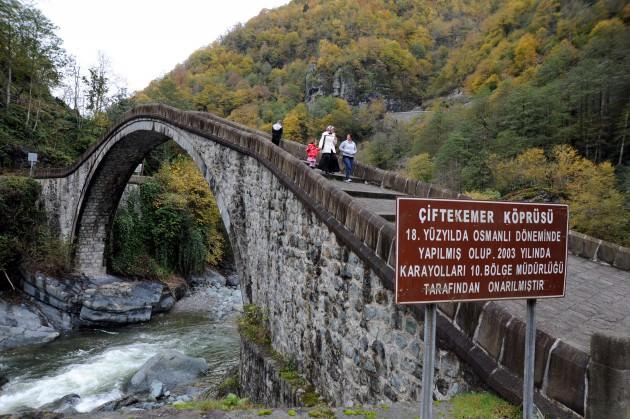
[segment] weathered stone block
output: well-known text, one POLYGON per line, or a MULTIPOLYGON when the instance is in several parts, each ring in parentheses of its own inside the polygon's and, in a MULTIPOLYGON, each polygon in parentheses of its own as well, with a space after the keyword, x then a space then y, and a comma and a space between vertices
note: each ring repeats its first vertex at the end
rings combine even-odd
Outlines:
POLYGON ((491 303, 485 307, 478 330, 477 341, 495 360, 499 361, 506 326, 512 316, 497 305, 498 304, 491 303))
POLYGON ((505 331, 503 354, 501 358, 501 364, 505 366, 508 370, 519 377, 523 377, 524 359, 525 332, 526 326, 521 320, 514 318, 506 328, 505 331))
POLYGON ((594 333, 591 338, 591 353, 592 361, 618 369, 626 369, 630 370, 630 337, 610 336, 599 333, 594 333))
POLYGON ((586 415, 587 418, 618 418, 629 417, 630 411, 630 370, 622 370, 609 367, 595 362, 590 365, 588 374, 589 380, 589 384, 586 415))
POLYGON ((593 259, 595 256, 598 248, 601 241, 586 235, 572 231, 570 231, 568 239, 569 243, 568 244, 569 250, 576 255, 584 258, 593 259))
POLYGON ((470 302, 466 303, 460 303, 459 310, 457 314, 455 323, 460 327, 469 338, 472 338, 476 329, 478 322, 480 316, 483 309, 484 303, 478 302, 470 302))
POLYGON ((549 364, 549 368, 547 380, 546 394, 567 406, 580 415, 584 415, 585 387, 587 367, 589 359, 587 354, 561 341, 552 352, 549 364))
POLYGON ((556 340, 553 337, 544 332, 537 330, 536 337, 535 357, 534 368, 534 383, 537 388, 542 388, 547 362, 550 355, 550 350, 556 340))
POLYGON ((457 303, 439 303, 438 306, 439 310, 444 314, 450 319, 452 320, 454 318, 457 307, 457 303))
POLYGON ((620 247, 617 252, 613 265, 614 266, 619 269, 626 270, 630 270, 630 248, 620 247))
POLYGON ((613 265, 617 254, 619 249, 619 246, 609 242, 602 241, 598 249, 596 257, 597 257, 597 260, 604 262, 608 264, 613 265))

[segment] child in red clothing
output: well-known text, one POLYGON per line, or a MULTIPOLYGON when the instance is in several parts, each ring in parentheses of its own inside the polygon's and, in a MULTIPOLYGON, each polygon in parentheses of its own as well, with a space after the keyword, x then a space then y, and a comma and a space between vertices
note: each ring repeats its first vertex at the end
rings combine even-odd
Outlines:
POLYGON ((307 161, 310 167, 313 168, 316 166, 316 158, 319 152, 319 150, 317 146, 312 142, 310 143, 309 143, 306 150, 307 156, 307 161))

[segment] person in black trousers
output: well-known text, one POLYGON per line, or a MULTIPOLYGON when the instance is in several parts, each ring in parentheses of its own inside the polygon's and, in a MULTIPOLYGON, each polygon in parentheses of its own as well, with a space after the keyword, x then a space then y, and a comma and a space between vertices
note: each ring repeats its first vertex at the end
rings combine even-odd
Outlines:
POLYGON ((272 127, 272 141, 274 144, 279 146, 282 135, 283 130, 282 121, 278 120, 272 127))

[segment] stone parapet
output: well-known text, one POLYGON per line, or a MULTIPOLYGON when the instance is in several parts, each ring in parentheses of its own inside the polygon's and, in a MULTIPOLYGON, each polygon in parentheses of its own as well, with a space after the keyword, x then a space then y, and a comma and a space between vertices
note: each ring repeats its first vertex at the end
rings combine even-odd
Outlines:
POLYGON ((601 334, 594 334, 591 339, 591 360, 588 368, 589 386, 586 415, 587 418, 630 418, 630 337, 608 336, 601 334))

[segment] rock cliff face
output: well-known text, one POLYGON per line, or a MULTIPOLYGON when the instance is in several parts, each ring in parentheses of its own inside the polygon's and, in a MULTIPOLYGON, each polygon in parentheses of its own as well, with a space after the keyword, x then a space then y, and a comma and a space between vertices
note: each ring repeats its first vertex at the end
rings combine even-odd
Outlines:
POLYGON ((145 281, 130 281, 110 276, 95 278, 82 277, 67 279, 58 279, 39 273, 25 274, 22 285, 25 293, 33 298, 35 303, 52 323, 59 329, 66 330, 81 326, 107 325, 133 323, 150 320, 152 314, 170 310, 175 300, 168 287, 161 283, 145 281))
POLYGON ((358 94, 356 75, 350 70, 342 67, 337 69, 333 74, 332 78, 323 76, 319 71, 313 62, 308 66, 305 78, 305 102, 311 105, 319 96, 334 96, 345 100, 350 104, 356 106, 369 103, 371 100, 382 99, 386 106, 388 112, 395 112, 408 111, 421 104, 420 98, 418 98, 418 103, 407 102, 397 98, 387 97, 387 94, 379 93, 376 85, 366 94, 358 94))

